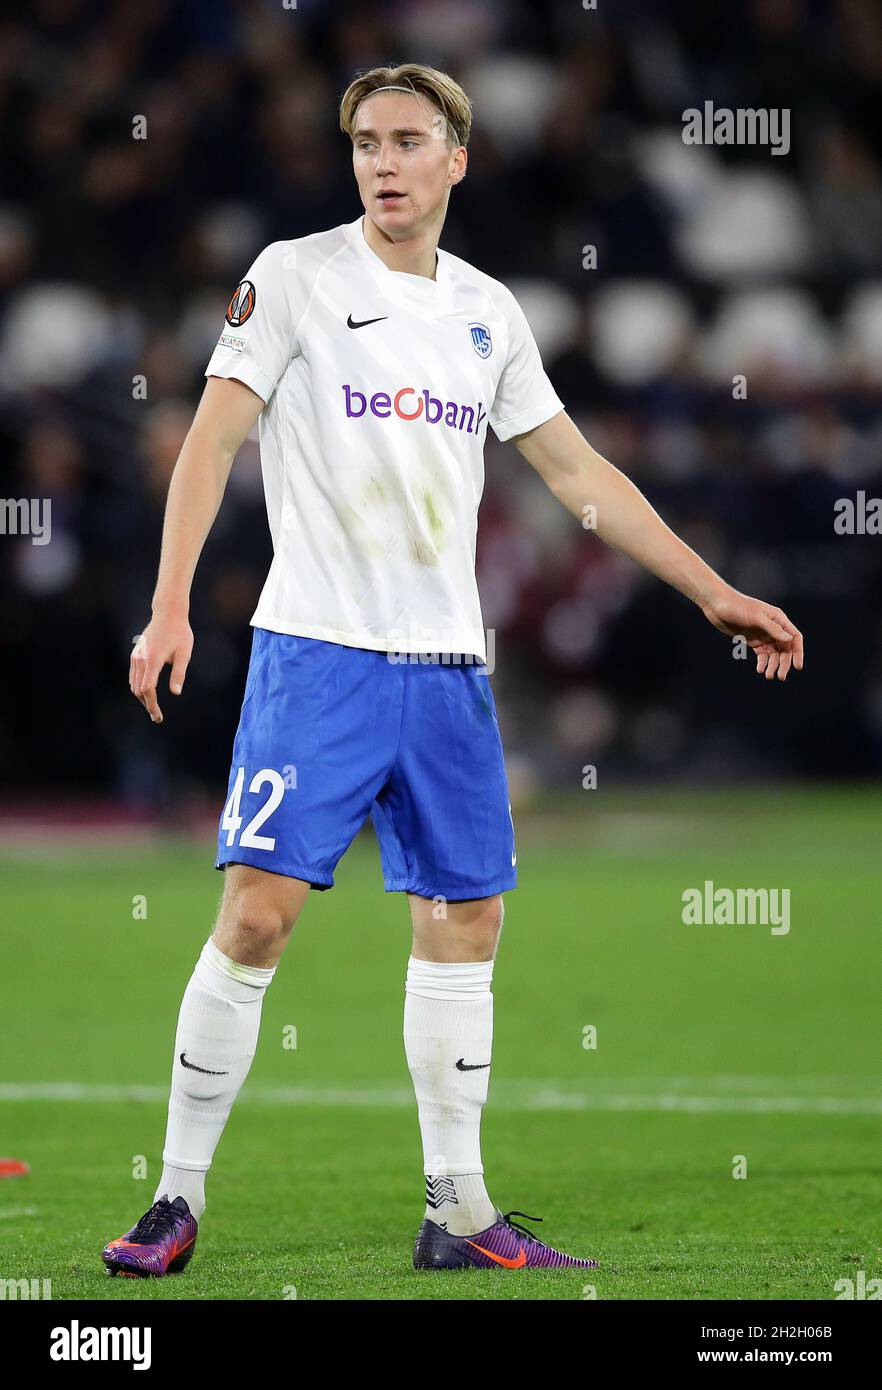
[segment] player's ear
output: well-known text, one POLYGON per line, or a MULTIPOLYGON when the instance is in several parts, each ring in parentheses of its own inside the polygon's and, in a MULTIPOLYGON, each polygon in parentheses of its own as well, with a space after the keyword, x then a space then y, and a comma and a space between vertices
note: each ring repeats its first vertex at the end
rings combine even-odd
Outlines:
POLYGON ((460 147, 453 152, 451 162, 451 166, 449 174, 449 181, 451 185, 455 185, 462 181, 466 175, 468 158, 467 153, 464 147, 460 147))

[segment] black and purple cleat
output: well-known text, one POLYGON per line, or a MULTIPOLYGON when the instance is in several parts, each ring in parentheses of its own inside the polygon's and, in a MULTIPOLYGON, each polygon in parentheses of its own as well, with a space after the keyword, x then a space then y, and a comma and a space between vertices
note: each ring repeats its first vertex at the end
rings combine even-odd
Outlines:
POLYGON ((158 1277, 183 1271, 194 1251, 198 1228, 186 1202, 182 1197, 177 1197, 171 1202, 164 1196, 149 1209, 132 1230, 107 1244, 102 1253, 102 1259, 110 1274, 126 1277, 158 1277))
POLYGON ((452 1235, 430 1219, 424 1220, 418 1233, 414 1249, 413 1262, 415 1269, 451 1269, 500 1267, 513 1270, 525 1268, 562 1268, 599 1269, 599 1261, 576 1258, 556 1250, 541 1241, 527 1229, 510 1218, 521 1215, 529 1220, 542 1220, 515 1211, 504 1215, 500 1212, 494 1225, 469 1237, 452 1235))

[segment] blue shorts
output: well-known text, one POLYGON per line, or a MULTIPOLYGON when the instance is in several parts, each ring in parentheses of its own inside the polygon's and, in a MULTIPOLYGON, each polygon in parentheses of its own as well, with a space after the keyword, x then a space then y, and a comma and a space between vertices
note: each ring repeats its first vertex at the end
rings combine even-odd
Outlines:
POLYGON ((477 663, 443 664, 350 647, 256 628, 243 705, 234 747, 227 802, 220 822, 216 868, 238 862, 307 881, 318 890, 332 887, 334 868, 370 814, 379 840, 385 889, 452 901, 489 896, 516 887, 514 835, 500 733, 486 668, 477 663))

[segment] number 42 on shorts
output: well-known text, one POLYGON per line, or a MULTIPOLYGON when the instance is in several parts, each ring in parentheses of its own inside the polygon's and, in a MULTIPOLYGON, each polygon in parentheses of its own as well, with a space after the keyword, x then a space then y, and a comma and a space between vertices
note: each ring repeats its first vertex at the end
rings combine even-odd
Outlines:
MULTIPOLYGON (((274 769, 266 768, 256 772, 249 785, 249 793, 258 794, 268 783, 271 789, 268 799, 243 829, 239 838, 240 847, 274 852, 276 842, 275 837, 260 835, 256 833, 280 805, 285 791, 285 783, 280 773, 274 769)), ((221 829, 227 831, 227 847, 232 846, 243 822, 240 809, 245 777, 245 768, 239 766, 231 793, 224 809, 221 821, 221 829)))

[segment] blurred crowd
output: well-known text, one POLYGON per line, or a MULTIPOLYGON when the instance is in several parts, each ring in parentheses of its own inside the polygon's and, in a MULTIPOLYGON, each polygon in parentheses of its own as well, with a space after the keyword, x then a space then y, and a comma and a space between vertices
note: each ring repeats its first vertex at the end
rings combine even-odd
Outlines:
POLYGON ((93 791, 171 815, 221 796, 251 643, 248 624, 271 554, 255 443, 244 446, 197 576, 191 612, 197 647, 185 694, 158 731, 128 695, 129 646, 149 614, 166 489, 231 292, 263 245, 351 221, 361 212, 336 103, 357 68, 416 59, 449 70, 469 91, 476 112, 467 179, 454 192, 441 245, 509 284, 525 308, 556 389, 592 444, 634 478, 667 520, 733 583, 783 606, 805 631, 811 663, 799 681, 768 689, 687 603, 602 546, 550 497, 513 449, 487 437, 487 487, 479 535, 479 576, 486 625, 493 630, 494 684, 515 782, 579 786, 588 765, 603 779, 877 775, 882 769, 882 537, 834 533, 836 499, 882 493, 882 7, 874 0, 750 0, 723 8, 696 0, 547 0, 400 0, 390 4, 249 0, 32 0, 27 15, 0 20, 0 495, 52 499, 52 543, 0 535, 0 651, 3 661, 0 779, 24 793, 93 791), (790 149, 683 143, 683 112, 704 105, 790 110, 790 149))

